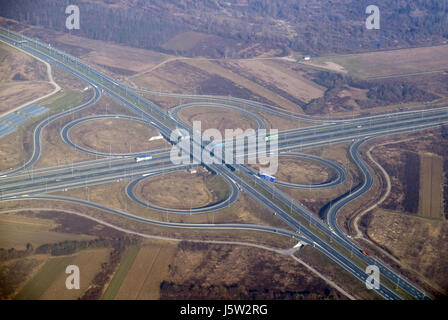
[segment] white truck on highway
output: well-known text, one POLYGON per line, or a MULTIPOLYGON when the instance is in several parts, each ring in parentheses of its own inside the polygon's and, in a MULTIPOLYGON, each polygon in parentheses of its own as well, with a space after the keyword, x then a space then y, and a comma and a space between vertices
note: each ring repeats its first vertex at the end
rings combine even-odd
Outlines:
POLYGON ((152 156, 150 155, 144 155, 146 156, 141 156, 135 157, 135 161, 138 162, 150 160, 152 159, 152 156))

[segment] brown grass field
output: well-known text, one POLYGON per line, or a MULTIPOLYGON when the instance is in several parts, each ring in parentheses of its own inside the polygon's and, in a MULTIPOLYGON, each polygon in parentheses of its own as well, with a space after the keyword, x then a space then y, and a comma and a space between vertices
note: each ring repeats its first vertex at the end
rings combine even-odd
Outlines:
POLYGON ((0 43, 0 83, 4 84, 4 83, 12 81, 47 81, 46 65, 28 55, 10 46, 3 43, 0 43), (20 79, 14 80, 15 77, 20 79))
POLYGON ((210 74, 202 69, 194 68, 183 62, 186 59, 180 58, 167 59, 166 62, 147 72, 138 75, 132 78, 132 81, 139 87, 157 91, 181 93, 196 93, 198 86, 209 78, 210 74))
POLYGON ((136 187, 136 195, 142 200, 162 207, 187 209, 191 207, 202 207, 217 201, 216 197, 212 191, 207 188, 206 181, 208 177, 202 174, 191 174, 185 171, 181 171, 148 178, 139 183, 136 187))
POLYGON ((237 74, 217 64, 207 60, 197 60, 186 60, 186 63, 196 67, 209 73, 215 74, 219 76, 227 79, 233 82, 239 86, 247 89, 252 92, 258 96, 279 106, 289 111, 297 113, 301 113, 302 111, 300 107, 296 104, 274 93, 270 90, 261 85, 257 84, 252 81, 237 74))
POLYGON ((442 71, 448 69, 448 45, 429 47, 377 52, 349 55, 344 55, 331 57, 313 58, 310 63, 314 63, 325 68, 325 63, 330 62, 341 66, 352 75, 363 78, 384 77, 398 75, 437 71, 442 71))
POLYGON ((144 71, 146 69, 150 68, 163 61, 167 56, 157 52, 129 47, 98 40, 92 40, 71 35, 60 33, 55 39, 54 41, 61 44, 84 49, 87 54, 82 54, 82 59, 90 63, 94 63, 105 69, 109 72, 114 72, 119 75, 122 74, 127 74, 127 75, 144 71))
POLYGON ((168 147, 170 145, 164 140, 148 141, 152 137, 160 134, 157 130, 142 123, 125 119, 98 119, 85 122, 73 128, 70 132, 70 136, 75 143, 88 149, 103 152, 121 153, 138 152, 168 147))
POLYGON ((53 231, 51 230, 59 226, 51 220, 45 219, 35 218, 14 213, 3 214, 0 215, 0 248, 8 249, 13 248, 17 250, 24 250, 27 243, 31 243, 35 247, 48 243, 54 243, 66 240, 87 240, 92 239, 92 236, 72 234, 53 231))
POLYGON ((52 92, 54 88, 50 83, 37 81, 25 81, 23 82, 12 82, 1 84, 0 91, 0 116, 4 113, 17 107, 21 106, 21 105, 52 92))
POLYGON ((191 108, 183 109, 178 113, 181 120, 192 126, 194 121, 201 121, 201 128, 203 131, 210 128, 214 128, 219 129, 224 139, 225 129, 241 129, 244 131, 247 129, 252 129, 256 130, 258 128, 256 122, 247 116, 235 110, 229 110, 224 108, 204 107, 193 107, 191 108))
POLYGON ((309 102, 313 99, 321 97, 326 89, 305 78, 299 73, 291 69, 295 65, 284 62, 280 63, 274 60, 264 59, 250 59, 248 60, 236 60, 228 63, 238 70, 247 77, 254 77, 261 80, 270 86, 272 86, 282 90, 293 97, 305 102, 309 102))
POLYGON ((421 162, 420 179, 420 207, 419 214, 424 217, 439 219, 444 217, 443 194, 443 179, 444 175, 443 168, 443 158, 434 154, 425 153, 420 155, 421 162))
POLYGON ((168 275, 168 266, 173 262, 177 247, 177 243, 171 242, 149 241, 140 249, 138 254, 117 293, 114 299, 125 300, 158 300, 160 297, 160 284, 168 275))
POLYGON ((386 249, 394 256, 407 268, 426 278, 434 287, 447 294, 448 282, 446 278, 448 267, 445 257, 448 251, 447 239, 448 229, 448 221, 444 221, 429 219, 425 219, 397 212, 393 212, 381 209, 377 209, 370 217, 368 227, 368 236, 377 244, 386 249))
POLYGON ((0 171, 3 171, 15 168, 24 160, 27 155, 24 149, 24 145, 23 141, 24 133, 20 130, 16 130, 16 131, 0 139, 0 171))
POLYGON ((32 279, 48 259, 48 255, 32 255, 34 256, 21 259, 14 259, 0 262, 0 300, 12 299, 23 287, 30 279, 32 279))
POLYGON ((47 82, 46 66, 41 62, 1 42, 0 47, 0 116, 4 113, 17 107, 27 102, 49 93, 54 90, 53 86, 47 82))
POLYGON ((53 91, 54 87, 50 83, 46 82, 48 80, 46 70, 46 66, 41 62, 31 57, 26 54, 1 42, 0 47, 0 116, 4 113, 17 107, 27 102, 45 95, 53 91))
MULTIPOLYGON (((328 168, 322 164, 311 160, 285 156, 281 156, 279 159, 279 165, 277 173, 275 175, 279 181, 297 184, 314 184, 323 183, 327 181, 331 178, 333 173, 331 168, 328 168)), ((259 169, 260 165, 253 165, 254 168, 259 169)))

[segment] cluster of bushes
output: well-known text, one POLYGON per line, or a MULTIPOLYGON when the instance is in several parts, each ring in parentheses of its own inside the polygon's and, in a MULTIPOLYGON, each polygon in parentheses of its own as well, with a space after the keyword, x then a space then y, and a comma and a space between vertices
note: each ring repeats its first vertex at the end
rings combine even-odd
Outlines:
POLYGON ((3 261, 13 259, 22 258, 27 256, 33 253, 34 249, 32 245, 33 244, 27 243, 26 248, 25 250, 17 250, 13 248, 8 249, 0 248, 0 261, 3 261))
POLYGON ((340 98, 339 93, 343 90, 353 88, 368 90, 366 94, 366 100, 355 99, 356 104, 362 109, 411 102, 423 102, 435 100, 438 97, 419 88, 413 84, 395 80, 376 80, 370 81, 354 79, 352 77, 332 72, 323 71, 317 73, 313 81, 322 86, 326 87, 327 89, 323 97, 319 98, 313 100, 303 107, 307 113, 312 114, 324 113, 328 111, 329 107, 339 110, 352 110, 354 106, 345 104, 351 99, 348 97, 340 98))
POLYGON ((321 299, 323 294, 326 298, 335 298, 328 288, 319 288, 318 292, 322 294, 315 293, 311 290, 297 291, 281 291, 267 288, 262 290, 250 289, 243 285, 237 284, 224 285, 226 284, 204 286, 204 285, 192 283, 179 284, 163 280, 160 285, 160 291, 161 299, 231 299, 254 300, 262 300, 266 299, 277 300, 288 300, 321 299))

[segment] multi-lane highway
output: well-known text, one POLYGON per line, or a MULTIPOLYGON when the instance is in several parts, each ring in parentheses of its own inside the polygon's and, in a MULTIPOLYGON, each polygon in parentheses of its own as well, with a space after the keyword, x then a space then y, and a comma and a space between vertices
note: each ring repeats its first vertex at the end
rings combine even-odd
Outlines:
MULTIPOLYGON (((360 280, 365 281, 368 276, 364 271, 365 266, 373 263, 379 266, 383 276, 410 296, 420 299, 427 298, 425 293, 397 275, 379 261, 362 255, 354 244, 336 227, 336 234, 329 229, 327 224, 318 219, 305 207, 294 201, 269 182, 257 179, 245 165, 234 165, 233 169, 222 165, 214 164, 209 166, 214 171, 223 176, 232 185, 236 184, 248 194, 268 208, 296 232, 283 234, 294 237, 298 232, 317 248, 360 280), (358 259, 354 260, 346 252, 350 252, 358 259)), ((401 133, 433 127, 448 122, 448 112, 446 108, 436 110, 399 113, 356 119, 330 122, 319 120, 322 125, 303 129, 289 130, 279 135, 279 150, 285 151, 301 149, 330 144, 369 138, 380 135, 401 133)), ((58 66, 92 85, 95 92, 93 99, 98 99, 100 90, 108 94, 127 107, 139 117, 159 130, 165 137, 169 137, 173 129, 177 127, 182 128, 193 135, 190 127, 168 114, 153 103, 134 93, 127 87, 89 67, 77 59, 28 38, 18 38, 27 41, 19 43, 16 38, 0 35, 1 39, 29 53, 58 66)), ((104 169, 105 160, 91 163, 86 167, 76 168, 80 171, 92 168, 90 173, 86 172, 69 173, 75 169, 66 167, 65 178, 58 177, 60 169, 42 170, 38 172, 38 182, 34 181, 35 176, 25 178, 22 174, 13 179, 19 172, 37 160, 40 153, 40 132, 35 133, 35 150, 32 158, 22 167, 7 173, 7 180, 2 180, 2 200, 17 199, 17 196, 40 194, 66 187, 78 187, 88 183, 103 183, 119 177, 123 172, 132 168, 129 174, 122 178, 134 178, 148 170, 157 175, 161 170, 154 170, 154 164, 148 164, 148 167, 139 167, 129 164, 121 166, 121 162, 115 162, 112 168, 111 159, 104 169)), ((382 283, 380 289, 376 290, 379 294, 388 299, 400 299, 404 297, 388 284, 382 283)), ((367 187, 356 195, 364 194, 370 187, 368 182, 370 174, 357 155, 357 147, 361 142, 354 143, 352 156, 365 175, 367 187)), ((218 98, 226 105, 232 103, 232 98, 218 98)), ((168 163, 163 161, 163 151, 160 151, 162 165, 167 165, 166 170, 176 169, 168 167, 168 163)), ((348 199, 337 204, 340 209, 352 199, 348 199)), ((338 210, 332 208, 329 217, 335 216, 338 210)), ((246 101, 239 99, 237 104, 244 105, 246 101)), ((171 227, 183 227, 182 224, 172 224, 171 227)), ((337 227, 333 218, 328 222, 337 227)), ((265 231, 255 226, 253 230, 265 231)), ((238 228, 236 224, 227 228, 238 228)), ((75 201, 68 199, 57 199, 66 201, 75 201)), ((93 204, 84 202, 83 204, 92 206, 93 204)), ((194 228, 203 228, 196 224, 194 228)), ((96 101, 91 100, 89 106, 96 101)), ((202 143, 199 148, 205 148, 202 143)), ((206 227, 221 227, 216 225, 206 227)), ((76 110, 82 109, 80 105, 76 110)), ((200 163, 201 159, 195 159, 200 163)), ((50 199, 56 199, 46 195, 50 199)))

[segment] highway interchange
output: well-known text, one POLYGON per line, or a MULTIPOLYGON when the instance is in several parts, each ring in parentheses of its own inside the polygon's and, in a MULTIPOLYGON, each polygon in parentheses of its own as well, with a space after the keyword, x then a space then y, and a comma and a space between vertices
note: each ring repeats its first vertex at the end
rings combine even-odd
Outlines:
MULTIPOLYGON (((316 217, 312 212, 267 181, 259 179, 248 166, 240 164, 230 167, 216 164, 208 165, 209 169, 221 175, 231 187, 230 196, 222 202, 206 207, 176 212, 182 214, 207 212, 228 206, 236 200, 241 190, 261 203, 289 226, 291 230, 254 225, 234 224, 191 224, 162 222, 143 218, 87 201, 58 196, 47 195, 47 193, 120 180, 131 180, 126 190, 129 198, 145 206, 133 193, 134 186, 145 177, 188 168, 188 165, 174 165, 169 161, 169 149, 152 151, 153 160, 137 163, 133 159, 134 154, 107 154, 85 149, 73 143, 69 137, 70 128, 82 122, 94 119, 94 117, 73 120, 61 130, 61 136, 66 143, 78 150, 107 158, 51 168, 30 170, 41 155, 41 135, 44 128, 53 121, 94 105, 104 92, 134 112, 135 117, 120 115, 97 116, 126 118, 142 122, 155 127, 164 137, 169 137, 172 129, 181 128, 192 134, 191 128, 177 117, 177 112, 184 107, 203 105, 204 103, 179 105, 169 114, 128 87, 86 65, 79 60, 31 39, 2 31, 0 39, 48 62, 57 66, 88 83, 93 91, 93 97, 86 103, 46 118, 34 130, 34 148, 32 156, 24 165, 0 174, 1 187, 0 191, 1 201, 24 199, 42 199, 71 202, 92 207, 141 222, 178 228, 213 229, 245 229, 272 232, 295 238, 314 246, 363 282, 369 277, 364 271, 364 265, 376 264, 384 278, 410 296, 419 299, 429 299, 423 291, 401 277, 375 258, 363 255, 358 247, 339 228, 336 221, 337 213, 347 204, 370 190, 374 180, 369 169, 359 156, 359 147, 366 141, 381 136, 426 129, 448 122, 448 108, 440 108, 433 110, 411 111, 354 119, 331 120, 311 119, 299 116, 293 116, 301 120, 319 124, 312 127, 284 131, 279 133, 278 148, 280 155, 311 157, 297 154, 298 150, 344 142, 353 142, 350 152, 352 158, 364 176, 364 182, 349 194, 333 204, 328 211, 326 222, 316 217)), ((288 113, 249 101, 235 98, 207 96, 203 98, 220 102, 215 104, 208 103, 204 105, 241 110, 242 106, 254 110, 265 111, 286 117, 292 117, 288 113)), ((341 183, 345 180, 345 170, 339 165, 324 159, 313 158, 335 169, 337 173, 337 178, 321 185, 295 187, 325 188, 341 183)), ((404 299, 392 286, 382 283, 377 293, 387 299, 404 299)), ((244 108, 246 116, 254 114, 244 108)), ((265 122, 257 121, 261 129, 265 122)), ((164 211, 168 209, 153 207, 153 209, 164 211)))

